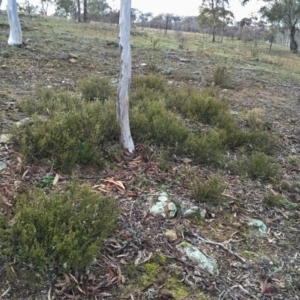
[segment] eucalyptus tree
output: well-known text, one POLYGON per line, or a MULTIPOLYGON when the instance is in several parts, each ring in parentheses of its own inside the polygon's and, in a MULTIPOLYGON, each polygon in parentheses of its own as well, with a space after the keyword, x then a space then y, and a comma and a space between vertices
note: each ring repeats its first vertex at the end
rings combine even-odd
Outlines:
POLYGON ((9 46, 10 45, 22 45, 22 31, 20 21, 18 15, 17 8, 17 4, 16 0, 8 0, 7 9, 8 18, 10 29, 10 33, 8 41, 9 46))
POLYGON ((141 13, 139 17, 139 21, 142 27, 143 30, 144 28, 147 22, 148 24, 149 22, 149 21, 153 16, 153 14, 149 12, 147 13, 141 13))
POLYGON ((121 2, 119 24, 120 55, 120 73, 118 91, 118 96, 116 108, 117 114, 117 118, 120 126, 121 132, 121 142, 123 146, 129 153, 133 153, 135 149, 133 139, 132 139, 129 121, 129 92, 131 80, 131 49, 130 40, 131 18, 131 0, 122 0, 121 2))
POLYGON ((76 11, 76 5, 74 1, 72 0, 56 0, 56 8, 55 15, 67 18, 76 11))
POLYGON ((90 0, 88 3, 88 7, 89 15, 90 19, 96 21, 103 21, 105 16, 112 10, 106 0, 90 0))
MULTIPOLYGON (((298 44, 295 39, 297 27, 300 21, 300 0, 263 0, 265 4, 260 10, 261 15, 265 18, 272 24, 279 26, 284 27, 289 30, 290 44, 290 51, 294 53, 298 53, 298 44)), ((251 0, 242 0, 243 5, 247 4, 251 0)))
POLYGON ((198 18, 199 24, 200 25, 205 25, 211 27, 212 33, 212 42, 215 42, 216 28, 221 26, 224 31, 224 29, 225 25, 231 21, 234 17, 233 13, 224 7, 229 5, 229 1, 227 0, 203 0, 202 5, 200 8, 200 14, 198 18))
POLYGON ((271 23, 276 23, 284 25, 289 31, 290 43, 290 51, 294 53, 298 53, 298 44, 295 38, 297 27, 300 21, 300 0, 267 0, 265 5, 260 9, 260 13, 271 23))

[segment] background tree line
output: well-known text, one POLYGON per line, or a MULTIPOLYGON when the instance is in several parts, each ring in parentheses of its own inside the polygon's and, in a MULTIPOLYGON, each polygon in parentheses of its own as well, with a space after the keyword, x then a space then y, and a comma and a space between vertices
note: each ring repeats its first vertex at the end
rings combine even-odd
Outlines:
MULTIPOLYGON (((143 29, 146 27, 162 30, 166 33, 169 30, 206 33, 212 35, 212 42, 222 42, 224 37, 232 39, 240 39, 245 41, 260 40, 289 46, 293 53, 298 53, 298 46, 300 14, 300 0, 265 0, 257 16, 250 16, 237 22, 234 15, 230 9, 230 0, 203 0, 198 12, 194 12, 196 16, 188 16, 184 17, 172 14, 160 14, 155 16, 150 12, 143 12, 134 8, 131 9, 131 23, 143 29), (259 21, 258 16, 262 17, 259 21)), ((19 5, 20 9, 31 14, 35 13, 48 14, 49 7, 55 7, 55 11, 54 15, 67 18, 71 18, 78 22, 88 22, 93 21, 114 24, 118 24, 119 20, 119 11, 111 7, 106 0, 40 0, 40 5, 33 5, 30 0, 26 0, 23 4, 19 5)), ((246 5, 249 0, 242 0, 242 3, 246 5)))

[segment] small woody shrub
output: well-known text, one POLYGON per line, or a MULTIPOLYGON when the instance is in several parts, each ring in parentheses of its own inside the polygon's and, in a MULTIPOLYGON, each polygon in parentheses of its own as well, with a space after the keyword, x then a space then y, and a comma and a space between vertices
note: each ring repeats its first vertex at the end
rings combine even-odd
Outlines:
POLYGON ((90 266, 98 253, 103 247, 103 243, 107 236, 112 233, 116 226, 118 211, 115 201, 92 191, 88 185, 81 186, 75 181, 68 185, 61 191, 55 191, 47 194, 41 189, 35 189, 18 196, 15 211, 15 215, 12 221, 4 221, 4 217, 0 215, 0 258, 8 261, 13 259, 17 264, 16 268, 21 272, 25 267, 28 276, 28 265, 32 273, 39 272, 44 275, 50 269, 60 272, 79 271, 90 266))

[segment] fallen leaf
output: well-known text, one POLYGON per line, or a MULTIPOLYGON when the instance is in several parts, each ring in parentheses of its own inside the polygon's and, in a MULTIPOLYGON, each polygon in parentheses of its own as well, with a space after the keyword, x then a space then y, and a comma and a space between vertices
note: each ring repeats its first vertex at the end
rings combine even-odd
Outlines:
POLYGON ((112 179, 103 179, 104 182, 112 183, 114 185, 118 186, 123 189, 125 190, 125 188, 122 182, 120 181, 116 181, 112 179))
POLYGON ((22 178, 23 179, 24 179, 26 175, 29 171, 29 169, 28 169, 23 173, 22 178))
POLYGON ((264 295, 270 295, 275 291, 275 287, 271 285, 267 285, 264 281, 260 281, 261 293, 264 295))
POLYGON ((186 164, 190 163, 193 161, 191 159, 187 158, 182 158, 184 159, 180 159, 186 164))
POLYGON ((59 180, 60 177, 58 173, 56 173, 55 177, 52 184, 55 185, 56 185, 59 180))

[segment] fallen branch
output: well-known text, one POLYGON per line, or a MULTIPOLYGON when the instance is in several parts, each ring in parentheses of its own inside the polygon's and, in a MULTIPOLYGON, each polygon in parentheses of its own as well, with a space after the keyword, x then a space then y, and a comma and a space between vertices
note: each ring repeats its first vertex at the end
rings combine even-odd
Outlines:
POLYGON ((210 244, 222 247, 225 250, 234 256, 235 256, 239 259, 244 263, 246 262, 246 260, 236 253, 229 249, 223 244, 225 243, 229 243, 230 241, 229 239, 228 241, 221 243, 212 241, 195 234, 193 235, 196 236, 198 240, 199 240, 208 244, 210 244))

